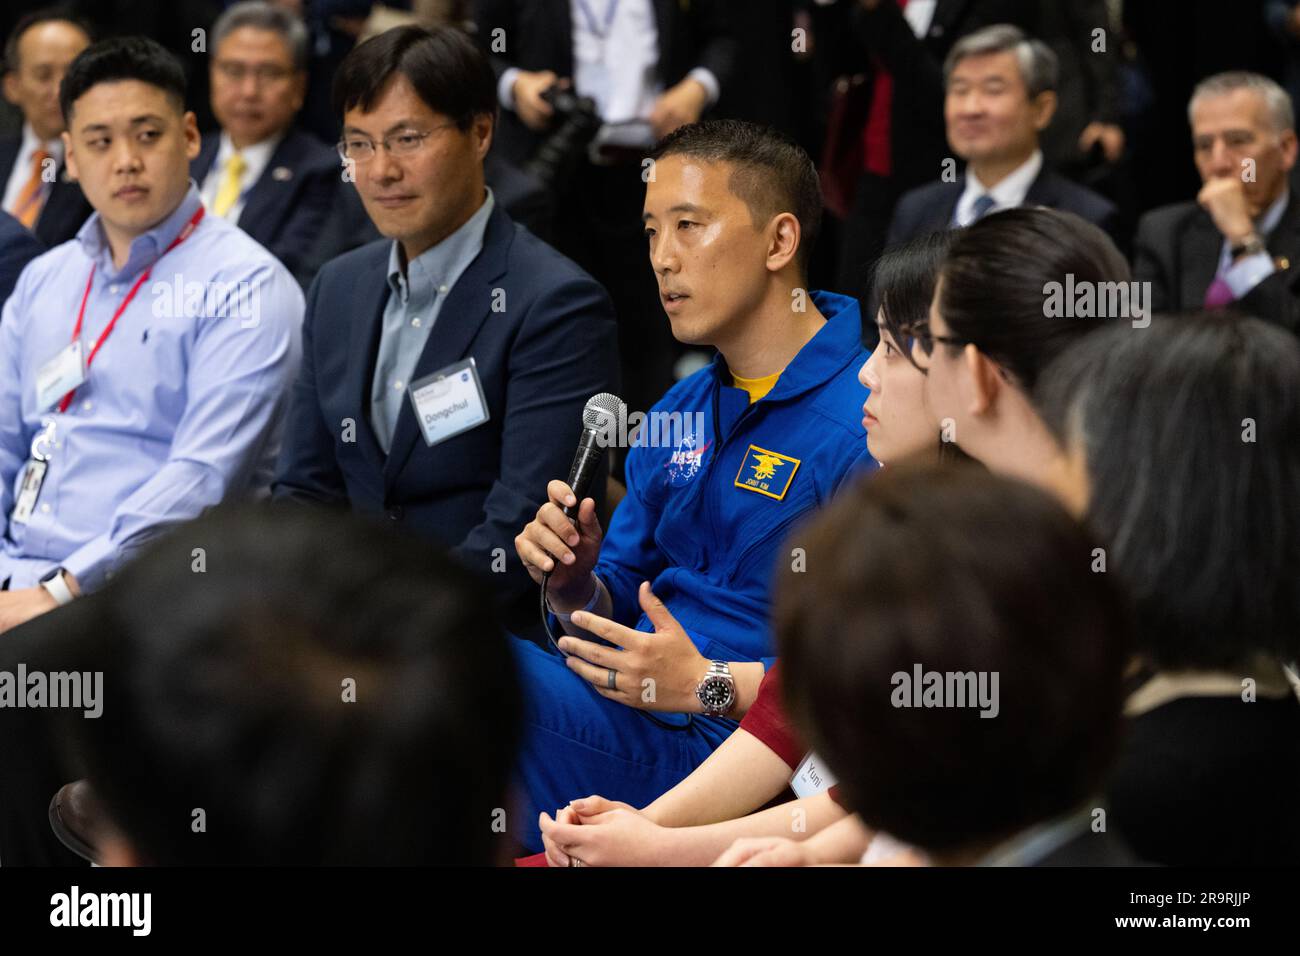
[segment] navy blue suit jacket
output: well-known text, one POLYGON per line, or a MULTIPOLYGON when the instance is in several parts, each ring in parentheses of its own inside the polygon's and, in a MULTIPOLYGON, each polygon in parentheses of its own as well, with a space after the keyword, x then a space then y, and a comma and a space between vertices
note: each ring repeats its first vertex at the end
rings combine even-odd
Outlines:
POLYGON ((301 372, 293 391, 273 493, 276 498, 350 506, 354 511, 383 515, 445 545, 471 569, 484 573, 500 569, 503 550, 506 571, 490 575, 497 594, 515 609, 536 603, 536 592, 514 550, 514 539, 545 501, 548 481, 566 478, 580 434, 582 409, 593 393, 615 390, 616 334, 612 305, 605 290, 580 268, 514 222, 498 205, 489 217, 482 250, 448 294, 412 376, 413 381, 470 356, 474 357, 491 417, 486 423, 429 448, 424 441, 409 400, 399 414, 389 456, 385 456, 370 425, 372 380, 384 307, 391 292, 386 280, 391 240, 376 241, 332 260, 321 269, 307 296, 301 372))
MULTIPOLYGON (((60 165, 54 182, 32 230, 45 246, 51 248, 72 239, 94 210, 85 198, 79 183, 69 179, 65 167, 60 165)), ((21 137, 11 137, 0 140, 0 190, 10 176, 21 145, 21 137)))
MULTIPOLYGON (((319 246, 319 238, 334 207, 341 182, 341 161, 335 151, 309 134, 297 129, 291 129, 277 146, 262 174, 248 191, 237 225, 284 264, 304 286, 308 285, 324 260, 313 253, 319 246)), ((213 132, 203 137, 200 153, 191 164, 191 175, 201 187, 213 164, 219 147, 220 135, 213 132)))
POLYGON ((0 211, 0 308, 12 292, 22 270, 30 261, 45 251, 45 246, 16 219, 8 213, 0 211))
MULTIPOLYGON (((906 192, 897 205, 889 231, 888 245, 949 228, 966 183, 964 172, 955 182, 934 182, 906 192)), ((1101 228, 1123 249, 1127 244, 1127 237, 1120 235, 1118 211, 1111 202, 1098 194, 1044 167, 1035 180, 1025 196, 1023 206, 1043 206, 1073 213, 1101 228)))

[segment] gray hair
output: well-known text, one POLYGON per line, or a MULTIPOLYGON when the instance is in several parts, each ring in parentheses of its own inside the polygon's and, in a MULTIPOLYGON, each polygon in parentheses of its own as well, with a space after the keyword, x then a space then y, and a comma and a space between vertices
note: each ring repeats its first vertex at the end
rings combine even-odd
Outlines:
POLYGON ((1014 53, 1030 100, 1047 91, 1056 91, 1060 72, 1058 57, 1046 43, 1029 37, 1019 28, 1010 24, 996 24, 975 31, 965 36, 954 44, 944 63, 944 81, 946 86, 956 65, 965 58, 1010 51, 1014 53))
POLYGON ((228 8, 217 20, 212 29, 214 51, 228 35, 240 28, 250 28, 278 33, 284 40, 289 50, 296 70, 305 71, 308 66, 308 31, 301 18, 286 8, 259 0, 245 0, 228 8))
POLYGON ((1188 120, 1191 125, 1194 108, 1199 100, 1209 97, 1223 96, 1242 89, 1254 91, 1263 99, 1266 115, 1271 126, 1276 133, 1295 130, 1295 123, 1293 105, 1289 94, 1275 81, 1261 74, 1245 71, 1230 71, 1217 74, 1202 80, 1195 88, 1188 104, 1188 120))

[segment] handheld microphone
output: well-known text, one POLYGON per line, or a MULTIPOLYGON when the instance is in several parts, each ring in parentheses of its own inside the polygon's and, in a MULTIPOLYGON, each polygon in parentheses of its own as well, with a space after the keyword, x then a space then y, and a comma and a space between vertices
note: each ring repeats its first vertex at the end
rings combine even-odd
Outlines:
POLYGON ((578 511, 582 500, 586 497, 602 463, 606 445, 610 443, 611 436, 617 436, 619 421, 626 421, 626 406, 620 398, 610 393, 605 392, 592 396, 585 405, 582 415, 583 432, 573 459, 567 482, 578 502, 573 506, 563 506, 562 511, 576 526, 578 511))

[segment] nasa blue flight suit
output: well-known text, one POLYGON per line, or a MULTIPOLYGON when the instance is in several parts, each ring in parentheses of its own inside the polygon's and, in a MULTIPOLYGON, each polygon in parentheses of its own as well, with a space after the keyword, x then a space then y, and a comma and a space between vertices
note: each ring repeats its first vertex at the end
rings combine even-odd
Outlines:
MULTIPOLYGON (((611 594, 614 620, 650 633, 654 629, 637 601, 639 584, 646 579, 707 660, 774 662, 769 620, 772 587, 782 544, 796 522, 825 503, 848 477, 876 466, 867 451, 859 412, 867 393, 856 377, 868 355, 861 344, 861 319, 856 299, 814 291, 811 299, 828 321, 790 362, 769 394, 751 405, 747 392, 734 387, 722 358, 672 387, 652 409, 703 422, 704 435, 683 432, 677 447, 632 447, 625 462, 627 493, 612 518, 594 571, 611 594)), ((536 817, 593 793, 641 807, 669 789, 696 768, 738 725, 730 719, 654 713, 667 729, 629 706, 602 698, 552 650, 518 639, 512 640, 525 691, 525 739, 517 767, 523 818, 511 821, 510 831, 535 853, 542 848, 536 817)))

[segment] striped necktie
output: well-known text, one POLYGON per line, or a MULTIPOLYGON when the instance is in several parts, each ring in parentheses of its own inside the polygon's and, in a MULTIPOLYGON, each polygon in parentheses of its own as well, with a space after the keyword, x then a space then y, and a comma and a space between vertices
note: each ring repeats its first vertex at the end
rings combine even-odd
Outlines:
POLYGON ((971 224, 980 220, 988 213, 995 203, 994 197, 986 193, 979 196, 975 201, 972 207, 972 213, 971 224))
POLYGON ((31 175, 19 194, 11 212, 27 229, 32 229, 42 209, 48 191, 43 176, 45 161, 51 158, 50 153, 39 147, 33 154, 31 175))

